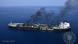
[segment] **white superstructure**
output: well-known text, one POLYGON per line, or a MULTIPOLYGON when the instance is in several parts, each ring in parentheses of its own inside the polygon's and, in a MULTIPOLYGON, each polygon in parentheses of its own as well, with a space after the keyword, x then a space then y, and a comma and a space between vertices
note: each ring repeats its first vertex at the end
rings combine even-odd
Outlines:
POLYGON ((61 29, 65 29, 70 28, 70 23, 66 22, 61 22, 59 25, 60 30, 61 29))
POLYGON ((61 22, 58 26, 54 26, 53 29, 69 29, 70 27, 70 23, 66 22, 61 22))

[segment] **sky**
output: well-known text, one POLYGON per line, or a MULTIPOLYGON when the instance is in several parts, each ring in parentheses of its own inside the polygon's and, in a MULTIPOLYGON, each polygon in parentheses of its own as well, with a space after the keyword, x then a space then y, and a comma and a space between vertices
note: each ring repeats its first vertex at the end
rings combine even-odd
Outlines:
POLYGON ((64 6, 66 1, 68 0, 0 0, 0 6, 64 6))

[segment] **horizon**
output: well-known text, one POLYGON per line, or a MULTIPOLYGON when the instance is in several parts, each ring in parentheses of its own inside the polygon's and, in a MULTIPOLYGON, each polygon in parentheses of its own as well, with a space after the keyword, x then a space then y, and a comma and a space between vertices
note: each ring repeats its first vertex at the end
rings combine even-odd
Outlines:
POLYGON ((7 7, 20 6, 64 6, 67 0, 59 0, 61 1, 57 0, 47 0, 49 1, 45 0, 40 0, 42 1, 38 0, 0 0, 0 7, 7 7))

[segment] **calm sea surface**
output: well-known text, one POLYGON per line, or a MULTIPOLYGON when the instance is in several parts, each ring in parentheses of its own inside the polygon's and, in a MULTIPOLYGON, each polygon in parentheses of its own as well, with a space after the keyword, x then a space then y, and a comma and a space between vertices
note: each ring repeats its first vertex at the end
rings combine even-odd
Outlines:
MULTIPOLYGON (((8 28, 8 23, 13 22, 26 22, 29 18, 30 20, 30 16, 36 13, 36 11, 40 8, 38 7, 0 7, 0 44, 5 44, 3 43, 9 44, 7 43, 15 44, 13 43, 20 44, 64 44, 63 37, 64 32, 39 32, 25 31, 12 30, 8 28)), ((65 19, 69 21, 71 24, 71 31, 75 33, 77 37, 78 38, 78 10, 76 9, 72 9, 72 10, 69 15, 68 13, 65 17, 65 19)), ((56 15, 58 15, 61 8, 62 7, 48 7, 46 8, 48 12, 48 10, 53 10, 54 11, 56 15)), ((77 38, 76 40, 77 40, 76 43, 77 44, 78 44, 78 40, 77 38)))

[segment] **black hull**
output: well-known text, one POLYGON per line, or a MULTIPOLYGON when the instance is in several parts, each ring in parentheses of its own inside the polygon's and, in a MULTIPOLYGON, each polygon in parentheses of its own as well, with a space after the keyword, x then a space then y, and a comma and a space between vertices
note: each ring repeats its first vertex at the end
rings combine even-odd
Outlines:
POLYGON ((9 26, 9 28, 11 28, 13 30, 19 30, 30 31, 46 31, 50 32, 55 31, 64 32, 72 30, 70 28, 68 29, 60 29, 48 30, 43 30, 39 28, 34 28, 30 27, 32 28, 24 27, 13 27, 9 26))
POLYGON ((70 27, 69 29, 54 29, 54 31, 58 31, 62 32, 67 31, 71 31, 70 27))

